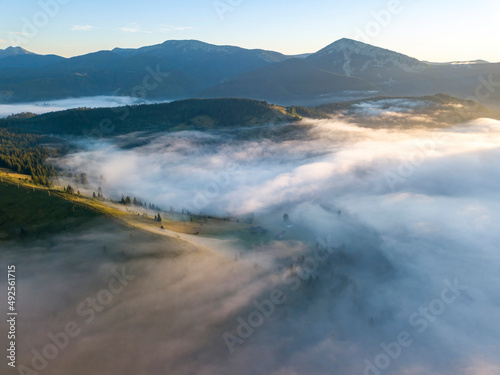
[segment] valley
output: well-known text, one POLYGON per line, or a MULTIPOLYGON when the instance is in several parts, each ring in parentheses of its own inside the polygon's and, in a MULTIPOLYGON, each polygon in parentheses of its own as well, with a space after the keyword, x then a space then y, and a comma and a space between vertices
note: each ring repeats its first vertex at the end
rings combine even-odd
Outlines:
POLYGON ((231 1, 139 4, 49 0, 34 4, 1 3, 2 9, 12 9, 0 30, 0 188, 0 271, 0 300, 15 308, 15 318, 0 324, 0 334, 11 358, 1 363, 0 373, 8 375, 166 375, 327 375, 499 375, 499 277, 500 169, 500 62, 496 64, 492 22, 474 22, 481 35, 464 21, 473 7, 492 14, 496 4, 406 4, 392 11, 399 1, 363 13, 366 4, 259 3, 231 1), (366 43, 343 37, 363 30, 366 43), (26 39, 26 45, 8 45, 7 39, 26 39), (15 273, 15 300, 12 289, 12 269, 15 273), (37 22, 47 17, 47 28, 37 22))

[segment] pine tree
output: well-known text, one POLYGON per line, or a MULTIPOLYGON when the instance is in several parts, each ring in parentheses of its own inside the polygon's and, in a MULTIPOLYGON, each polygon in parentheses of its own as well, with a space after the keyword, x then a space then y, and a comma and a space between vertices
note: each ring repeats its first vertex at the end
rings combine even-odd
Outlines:
POLYGON ((82 185, 86 185, 88 183, 87 176, 85 173, 82 173, 80 176, 81 183, 82 185))

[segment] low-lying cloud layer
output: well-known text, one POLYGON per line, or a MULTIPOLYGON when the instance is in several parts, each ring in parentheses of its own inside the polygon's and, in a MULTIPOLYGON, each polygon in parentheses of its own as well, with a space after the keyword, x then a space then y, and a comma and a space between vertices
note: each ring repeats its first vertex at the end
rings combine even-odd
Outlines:
POLYGON ((122 195, 136 196, 144 201, 153 202, 161 206, 222 215, 242 215, 261 212, 283 204, 292 205, 311 200, 343 201, 342 196, 379 194, 383 196, 399 192, 411 192, 423 184, 422 176, 430 174, 425 180, 426 185, 433 184, 432 190, 457 189, 464 185, 473 190, 481 187, 476 179, 466 179, 456 168, 465 168, 482 180, 492 177, 476 169, 478 162, 488 163, 490 154, 498 148, 500 137, 500 121, 480 119, 455 127, 443 129, 394 131, 389 129, 365 129, 341 120, 303 121, 302 129, 291 137, 285 135, 287 126, 277 126, 269 138, 261 138, 257 128, 244 137, 230 132, 184 132, 148 135, 135 134, 93 144, 87 151, 72 154, 56 163, 63 168, 76 173, 85 173, 94 181, 87 189, 96 189, 100 184, 108 196, 118 198, 122 195), (447 178, 461 179, 453 187, 443 183, 443 174, 437 172, 438 167, 448 169, 447 178))
MULTIPOLYGON (((327 374, 497 374, 500 368, 499 353, 500 319, 499 265, 500 173, 497 166, 500 155, 500 122, 484 118, 443 130, 416 130, 366 129, 341 119, 305 122, 299 125, 266 130, 275 136, 263 137, 260 129, 248 129, 246 134, 229 132, 189 132, 153 135, 137 134, 92 144, 86 151, 71 154, 57 163, 74 173, 88 173, 88 192, 103 187, 105 196, 119 198, 123 193, 161 206, 219 215, 254 216, 257 224, 281 232, 283 238, 249 251, 232 242, 221 242, 213 252, 191 252, 174 260, 166 258, 132 263, 140 277, 119 303, 111 308, 63 359, 53 361, 59 372, 71 368, 73 373, 107 374, 116 362, 123 374, 327 374), (267 317, 254 302, 271 301, 273 289, 283 294, 267 317), (263 316, 262 324, 249 325, 256 310, 263 316), (293 226, 283 226, 283 214, 288 213, 293 226), (107 353, 106 358, 91 353, 107 353)), ((57 310, 50 297, 45 303, 57 310)))
POLYGON ((149 101, 138 98, 122 96, 98 96, 94 97, 86 97, 66 99, 62 99, 42 102, 8 104, 0 104, 0 119, 15 114, 25 112, 29 112, 37 114, 41 114, 69 109, 84 107, 93 108, 110 107, 116 107, 128 105, 143 104, 153 103, 157 101, 149 101))

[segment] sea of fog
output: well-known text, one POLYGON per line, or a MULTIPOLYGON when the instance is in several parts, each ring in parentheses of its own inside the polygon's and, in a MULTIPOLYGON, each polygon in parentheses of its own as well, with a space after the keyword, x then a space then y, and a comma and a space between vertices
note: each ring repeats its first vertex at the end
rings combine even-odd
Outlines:
MULTIPOLYGON (((253 214, 254 223, 282 236, 254 250, 244 249, 238 242, 222 239, 212 251, 191 251, 177 258, 141 257, 126 264, 137 278, 52 365, 53 373, 106 374, 118 369, 124 374, 293 374, 494 375, 500 373, 500 248, 500 194, 500 121, 480 119, 445 129, 392 130, 364 128, 346 118, 234 131, 137 134, 82 144, 83 149, 53 162, 67 171, 87 174, 89 185, 78 188, 89 193, 101 186, 106 197, 134 196, 157 205, 216 215, 230 215, 244 219, 253 214), (288 214, 291 223, 283 223, 283 214, 288 214)), ((80 319, 75 311, 80 300, 96 292, 110 271, 111 260, 94 267, 104 242, 129 252, 152 251, 153 245, 128 250, 129 235, 102 228, 90 230, 75 238, 64 234, 52 240, 49 251, 29 262, 30 270, 61 269, 60 275, 45 272, 42 292, 38 278, 26 279, 23 293, 34 298, 23 307, 35 314, 37 303, 43 307, 42 321, 26 322, 32 337, 31 347, 42 349, 49 330, 57 330, 69 319, 80 319), (71 244, 73 252, 63 252, 71 244)), ((12 251, 11 259, 17 259, 22 243, 12 251)), ((392 108, 401 117, 412 115, 392 108)))
POLYGON ((37 114, 41 114, 69 109, 85 107, 91 108, 110 107, 114 107, 139 104, 148 104, 157 103, 157 101, 150 101, 138 98, 123 96, 95 96, 91 97, 69 98, 65 99, 35 102, 22 103, 0 104, 0 118, 4 118, 14 114, 25 112, 29 112, 37 114))

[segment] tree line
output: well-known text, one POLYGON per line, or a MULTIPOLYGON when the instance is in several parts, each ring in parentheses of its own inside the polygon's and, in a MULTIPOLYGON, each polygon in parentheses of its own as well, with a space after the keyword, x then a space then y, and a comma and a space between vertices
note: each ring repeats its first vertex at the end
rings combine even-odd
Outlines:
POLYGON ((45 162, 47 158, 63 156, 64 151, 60 148, 47 147, 43 145, 44 139, 41 135, 27 134, 11 131, 6 129, 0 129, 0 166, 6 168, 13 170, 15 172, 30 175, 35 183, 50 186, 50 178, 57 176, 54 167, 45 162))

